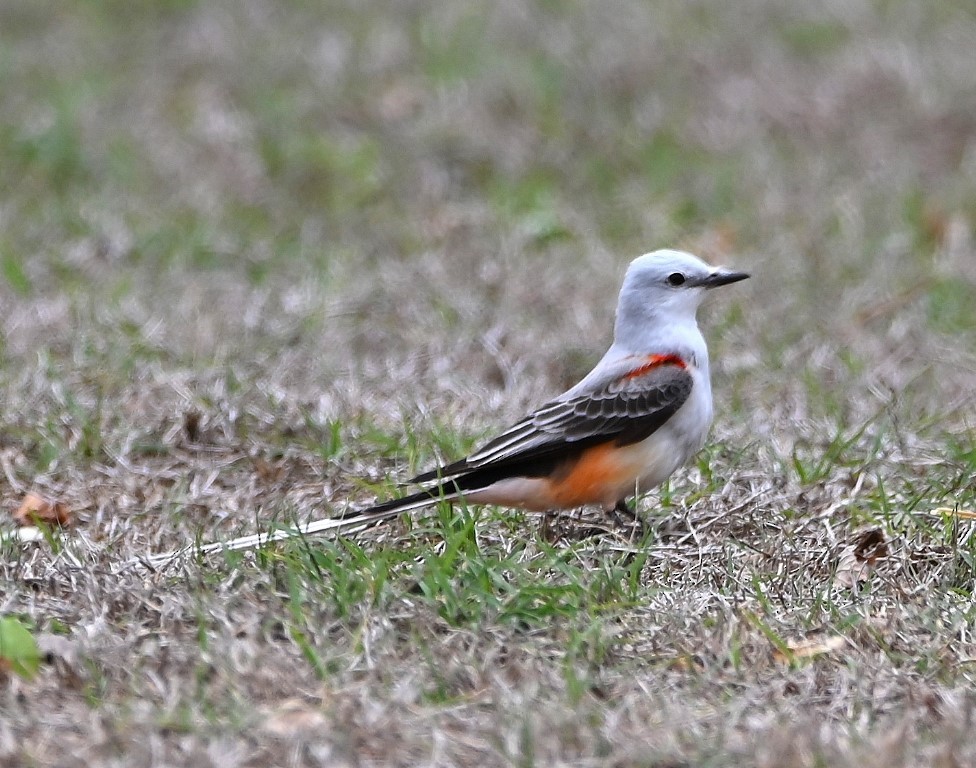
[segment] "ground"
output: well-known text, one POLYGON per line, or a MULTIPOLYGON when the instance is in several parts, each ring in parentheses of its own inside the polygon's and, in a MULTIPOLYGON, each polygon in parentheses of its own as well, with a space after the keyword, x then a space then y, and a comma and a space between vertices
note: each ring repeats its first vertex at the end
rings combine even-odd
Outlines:
POLYGON ((28 630, 47 655, 33 679, 7 671, 0 680, 0 764, 39 766, 287 765, 948 766, 973 764, 976 417, 976 139, 976 17, 967 2, 714 0, 650 3, 458 2, 92 1, 9 0, 0 7, 0 499, 0 614, 28 630), (155 571, 130 562, 154 553, 339 513, 402 492, 397 484, 441 459, 452 459, 578 379, 608 345, 616 291, 628 260, 656 247, 683 247, 754 276, 715 295, 701 315, 713 360, 716 418, 709 444, 693 464, 638 504, 649 530, 639 541, 590 510, 549 520, 496 508, 439 507, 353 538, 311 538, 250 553, 195 557, 155 571), (37 543, 12 542, 12 513, 30 492, 61 502, 74 519, 37 543))

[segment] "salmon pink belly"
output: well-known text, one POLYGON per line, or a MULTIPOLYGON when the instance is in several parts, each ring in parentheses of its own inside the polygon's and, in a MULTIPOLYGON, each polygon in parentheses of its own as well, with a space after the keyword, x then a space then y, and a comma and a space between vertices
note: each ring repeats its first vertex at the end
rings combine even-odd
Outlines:
POLYGON ((516 477, 499 481, 484 489, 466 494, 468 501, 540 511, 577 508, 588 505, 600 505, 609 510, 621 499, 633 495, 639 489, 646 490, 663 481, 675 469, 675 458, 662 451, 664 441, 653 436, 644 442, 622 447, 609 443, 588 449, 576 459, 568 462, 545 478, 516 477))

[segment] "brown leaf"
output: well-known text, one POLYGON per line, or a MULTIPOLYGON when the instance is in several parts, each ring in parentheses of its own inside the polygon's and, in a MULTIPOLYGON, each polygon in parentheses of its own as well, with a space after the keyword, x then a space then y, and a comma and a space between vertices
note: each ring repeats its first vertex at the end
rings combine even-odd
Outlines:
POLYGON ((850 543, 841 550, 833 584, 841 588, 849 589, 867 580, 873 567, 878 559, 888 556, 888 545, 884 535, 880 528, 870 528, 858 532, 850 543))
POLYGON ((13 514, 14 520, 21 526, 34 526, 41 522, 50 525, 65 526, 72 522, 73 515, 69 507, 64 502, 48 500, 32 492, 27 492, 21 504, 13 514))
POLYGON ((265 731, 273 735, 286 738, 296 738, 305 734, 319 732, 327 725, 327 721, 320 708, 310 706, 298 699, 288 699, 273 708, 264 712, 266 716, 261 726, 265 731))
POLYGON ((888 556, 888 546, 884 534, 880 528, 873 528, 862 531, 858 534, 854 542, 856 556, 860 559, 872 565, 879 558, 888 556))
POLYGON ((822 638, 816 638, 795 642, 788 643, 789 654, 779 649, 773 650, 773 658, 780 663, 791 663, 799 659, 810 658, 839 650, 847 645, 847 641, 843 636, 833 635, 822 638))
POLYGON ((701 659, 696 656, 684 653, 668 661, 668 667, 671 669, 684 672, 691 671, 699 671, 705 668, 701 659))
POLYGON ((261 482, 267 484, 272 484, 282 479, 286 473, 286 467, 284 462, 272 462, 260 456, 256 456, 253 460, 253 466, 256 474, 261 482))

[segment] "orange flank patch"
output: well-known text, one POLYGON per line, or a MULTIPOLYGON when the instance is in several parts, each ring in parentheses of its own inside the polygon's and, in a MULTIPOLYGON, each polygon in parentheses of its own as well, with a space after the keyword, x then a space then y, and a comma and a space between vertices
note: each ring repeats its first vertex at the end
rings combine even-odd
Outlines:
POLYGON ((641 468, 635 465, 631 452, 607 442, 586 450, 575 462, 546 480, 549 487, 553 507, 570 508, 591 504, 611 504, 618 500, 621 489, 634 484, 641 468))
POLYGON ((628 372, 623 378, 635 378, 641 376, 662 365, 674 365, 682 369, 686 369, 686 363, 677 355, 673 354, 663 355, 656 354, 647 356, 646 362, 628 372))

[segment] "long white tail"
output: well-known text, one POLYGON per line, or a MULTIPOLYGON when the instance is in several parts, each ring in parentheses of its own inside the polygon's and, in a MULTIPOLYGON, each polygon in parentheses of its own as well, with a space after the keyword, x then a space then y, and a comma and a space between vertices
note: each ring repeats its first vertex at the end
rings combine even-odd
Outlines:
POLYGON ((356 533, 409 511, 430 505, 442 500, 453 500, 461 495, 459 491, 446 492, 442 489, 436 488, 419 492, 403 498, 391 500, 368 508, 350 517, 322 519, 308 522, 294 527, 253 534, 225 541, 189 546, 166 553, 158 553, 126 561, 123 566, 141 566, 156 569, 190 556, 200 556, 218 552, 244 550, 258 548, 274 542, 331 531, 335 533, 356 533))

